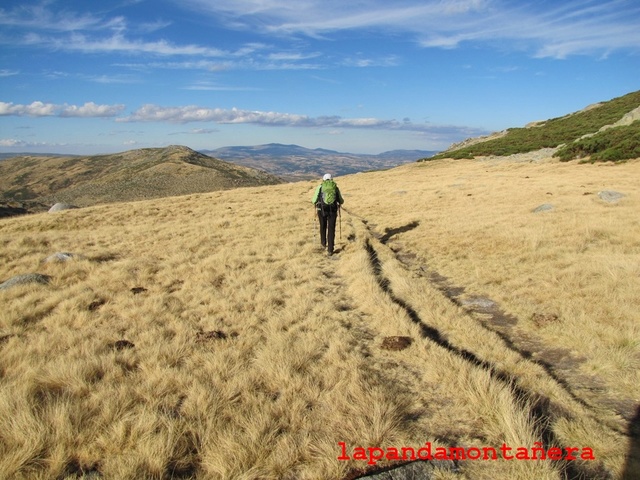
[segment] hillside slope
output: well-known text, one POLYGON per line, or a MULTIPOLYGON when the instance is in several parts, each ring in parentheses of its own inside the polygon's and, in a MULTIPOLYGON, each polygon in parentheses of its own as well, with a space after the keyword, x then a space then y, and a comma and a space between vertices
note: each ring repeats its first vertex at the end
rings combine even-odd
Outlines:
POLYGON ((320 247, 311 196, 316 182, 245 188, 0 220, 0 283, 21 274, 38 273, 41 282, 0 289, 0 471, 8 478, 106 478, 275 479, 353 480, 370 468, 397 464, 390 459, 375 461, 381 448, 439 448, 467 452, 471 458, 416 464, 426 470, 416 478, 533 480, 639 478, 640 348, 637 317, 640 286, 640 161, 612 166, 460 160, 442 160, 338 178, 346 202, 337 231, 337 254, 329 258, 320 247), (556 459, 525 460, 535 447, 556 459), (487 449, 497 451, 498 460, 474 460, 487 449), (610 190, 624 194, 613 204, 600 192, 610 190), (44 261, 57 251, 69 253, 44 261), (577 459, 566 458, 571 447, 577 459), (366 458, 354 454, 360 446, 366 458))
POLYGON ((640 117, 640 90, 608 101, 592 105, 580 111, 558 118, 532 123, 524 128, 512 128, 484 137, 468 139, 452 146, 445 151, 424 160, 429 160, 442 158, 469 159, 478 156, 505 156, 525 153, 546 148, 561 149, 557 153, 560 158, 565 161, 590 155, 596 160, 621 160, 639 158, 638 148, 640 117), (587 147, 574 146, 574 142, 580 142, 584 136, 598 136, 592 141, 586 140, 587 147))
POLYGON ((0 161, 0 189, 4 201, 27 201, 50 205, 57 202, 64 202, 82 206, 206 192, 239 187, 275 184, 282 182, 277 177, 258 170, 235 165, 212 158, 182 146, 133 150, 117 154, 80 157, 21 157, 0 161))

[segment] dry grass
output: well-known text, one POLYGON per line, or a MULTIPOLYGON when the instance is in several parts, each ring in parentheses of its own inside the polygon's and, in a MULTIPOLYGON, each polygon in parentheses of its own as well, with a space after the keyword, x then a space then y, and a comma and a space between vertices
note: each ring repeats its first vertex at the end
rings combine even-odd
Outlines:
MULTIPOLYGON (((49 286, 17 286, 0 294, 0 478, 75 478, 93 473, 103 478, 338 479, 365 466, 363 461, 339 461, 339 441, 354 446, 494 446, 531 447, 534 442, 593 448, 597 461, 572 463, 576 472, 590 478, 621 475, 629 448, 628 415, 639 402, 640 333, 637 321, 640 259, 638 161, 616 166, 475 161, 424 163, 337 179, 347 201, 336 258, 327 258, 319 248, 310 200, 314 182, 244 189, 82 209, 3 220, 0 224, 0 280, 34 271, 52 276, 49 286), (507 327, 494 326, 482 312, 470 312, 460 306, 462 299, 487 296, 518 322, 507 327), (380 348, 388 336, 408 336, 414 340, 404 351, 380 348), (448 277, 450 284, 466 290, 452 302, 432 272, 448 277), (608 188, 628 194, 616 205, 602 203, 595 194, 608 188), (65 263, 41 263, 42 259, 60 250, 85 256, 65 263), (530 211, 542 203, 554 203, 555 210, 535 214, 530 211), (523 354, 525 337, 530 355, 523 354)), ((467 461, 457 470, 438 469, 437 478, 560 478, 564 463, 549 461, 467 461)))

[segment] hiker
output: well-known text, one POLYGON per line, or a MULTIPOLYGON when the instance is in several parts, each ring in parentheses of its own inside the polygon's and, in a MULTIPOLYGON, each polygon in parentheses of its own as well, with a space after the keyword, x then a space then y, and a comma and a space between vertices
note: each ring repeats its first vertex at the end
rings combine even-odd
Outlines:
POLYGON ((322 183, 316 189, 312 198, 312 202, 316 207, 318 217, 320 225, 320 236, 322 248, 326 248, 329 256, 333 255, 334 249, 334 244, 336 220, 339 213, 340 207, 344 202, 338 187, 332 178, 331 174, 324 174, 322 183))

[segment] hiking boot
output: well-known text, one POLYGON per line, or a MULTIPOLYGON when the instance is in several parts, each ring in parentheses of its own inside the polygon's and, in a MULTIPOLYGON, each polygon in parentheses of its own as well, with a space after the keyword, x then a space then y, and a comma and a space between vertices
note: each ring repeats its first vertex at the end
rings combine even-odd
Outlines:
POLYGON ((331 251, 328 251, 328 256, 333 256, 333 253, 335 252, 331 251))

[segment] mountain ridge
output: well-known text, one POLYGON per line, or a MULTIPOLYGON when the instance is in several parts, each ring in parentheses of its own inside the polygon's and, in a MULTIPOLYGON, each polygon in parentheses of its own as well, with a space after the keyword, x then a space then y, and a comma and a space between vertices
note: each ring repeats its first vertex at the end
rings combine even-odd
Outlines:
POLYGON ((61 202, 84 206, 208 192, 248 186, 272 185, 283 182, 278 177, 259 170, 237 165, 207 156, 184 146, 170 146, 163 148, 136 149, 110 155, 41 157, 27 156, 17 157, 0 162, 0 200, 5 202, 7 207, 24 209, 28 211, 42 211, 46 205, 61 202))

